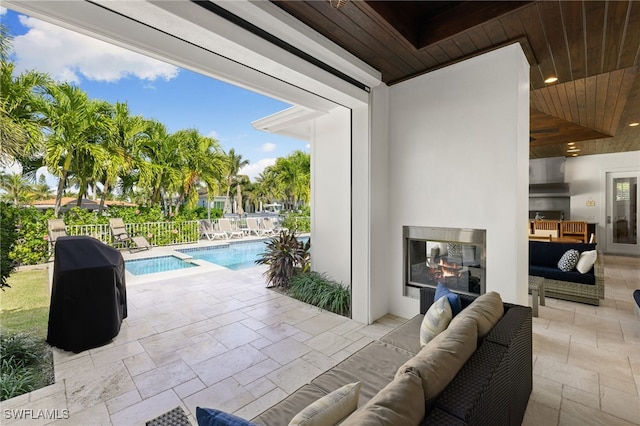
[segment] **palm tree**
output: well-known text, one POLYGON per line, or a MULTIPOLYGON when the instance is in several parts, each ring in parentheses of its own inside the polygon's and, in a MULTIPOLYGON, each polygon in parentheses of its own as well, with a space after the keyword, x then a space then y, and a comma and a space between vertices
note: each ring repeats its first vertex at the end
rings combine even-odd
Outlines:
POLYGON ((31 71, 25 72, 16 77, 13 76, 14 70, 14 64, 3 60, 0 63, 0 123, 0 135, 2 142, 0 146, 0 161, 20 161, 31 158, 41 150, 43 145, 42 122, 39 113, 40 104, 39 96, 45 86, 50 81, 46 75, 31 71))
POLYGON ((182 179, 177 206, 185 201, 188 206, 193 207, 197 202, 199 195, 197 190, 200 183, 204 183, 209 192, 217 192, 218 184, 225 174, 227 170, 226 158, 220 148, 218 143, 215 139, 203 136, 195 129, 177 131, 172 136, 177 142, 181 156, 181 163, 182 179))
POLYGON ((275 180, 277 184, 285 193, 292 203, 294 209, 298 207, 298 201, 308 202, 310 195, 310 155, 301 151, 296 151, 285 158, 278 158, 272 169, 275 174, 275 180))
POLYGON ((100 166, 100 176, 98 180, 102 185, 102 191, 98 213, 101 214, 104 208, 105 201, 112 188, 118 180, 119 177, 128 175, 135 169, 136 163, 135 153, 141 143, 148 138, 147 131, 149 127, 149 122, 140 116, 130 116, 128 104, 117 102, 114 107, 114 114, 111 118, 113 131, 108 137, 102 140, 102 145, 107 155, 100 166))
POLYGON ((227 183, 227 190, 224 209, 225 213, 229 211, 229 197, 232 185, 236 179, 238 175, 239 170, 243 167, 249 164, 249 160, 243 160, 240 154, 236 155, 234 148, 231 148, 227 155, 228 166, 227 183))
POLYGON ((32 186, 33 196, 35 200, 43 200, 48 199, 52 196, 52 191, 48 184, 47 184, 45 175, 41 174, 38 180, 38 183, 32 186))
POLYGON ((67 179, 70 172, 75 172, 80 182, 80 190, 78 196, 78 204, 84 192, 89 179, 98 175, 99 166, 104 160, 106 153, 99 143, 99 139, 110 132, 110 105, 103 101, 89 100, 85 92, 75 86, 66 83, 47 85, 45 101, 42 108, 48 132, 46 151, 44 160, 49 172, 59 176, 54 214, 57 218, 59 212, 62 196, 67 185, 67 179))
POLYGON ((21 202, 28 201, 32 196, 32 189, 30 184, 27 179, 20 174, 4 174, 0 174, 0 188, 7 192, 1 196, 2 198, 8 200, 15 206, 19 206, 21 202))

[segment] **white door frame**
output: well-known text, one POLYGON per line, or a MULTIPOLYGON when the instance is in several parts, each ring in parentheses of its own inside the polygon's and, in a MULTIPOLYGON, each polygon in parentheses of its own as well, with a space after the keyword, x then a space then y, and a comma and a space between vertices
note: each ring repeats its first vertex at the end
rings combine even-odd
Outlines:
MULTIPOLYGON (((605 243, 605 252, 613 254, 640 255, 640 239, 637 239, 636 244, 627 244, 615 243, 613 240, 613 226, 615 219, 613 209, 613 193, 612 184, 614 178, 625 177, 635 177, 640 185, 640 170, 633 168, 627 168, 623 169, 617 169, 605 170, 603 176, 604 185, 603 185, 605 200, 604 206, 603 225, 604 235, 597 240, 605 243)), ((636 236, 640 226, 638 223, 638 214, 636 211, 636 236)), ((636 197, 640 196, 640 187, 636 187, 636 197)))

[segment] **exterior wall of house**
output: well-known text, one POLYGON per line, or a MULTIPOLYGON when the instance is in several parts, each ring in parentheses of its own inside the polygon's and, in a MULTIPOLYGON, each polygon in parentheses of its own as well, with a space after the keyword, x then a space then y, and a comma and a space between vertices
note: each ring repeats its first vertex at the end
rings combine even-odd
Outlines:
POLYGON ((598 224, 596 232, 598 244, 598 248, 606 252, 608 248, 605 236, 606 213, 606 172, 640 171, 640 150, 631 152, 571 157, 566 159, 565 172, 565 182, 570 183, 571 220, 581 220, 598 224))
POLYGON ((314 120, 311 145, 311 191, 312 195, 311 212, 312 269, 322 273, 326 273, 336 280, 347 284, 351 283, 351 223, 350 219, 351 203, 351 188, 349 184, 351 172, 351 123, 350 110, 343 107, 337 107, 328 114, 314 120))
POLYGON ((486 291, 498 291, 505 301, 527 305, 528 246, 526 234, 522 231, 526 226, 528 203, 528 183, 529 67, 519 45, 512 45, 390 87, 389 114, 389 227, 388 294, 373 297, 389 297, 389 312, 409 318, 418 312, 418 300, 403 296, 402 229, 403 225, 487 229, 486 269, 486 291))

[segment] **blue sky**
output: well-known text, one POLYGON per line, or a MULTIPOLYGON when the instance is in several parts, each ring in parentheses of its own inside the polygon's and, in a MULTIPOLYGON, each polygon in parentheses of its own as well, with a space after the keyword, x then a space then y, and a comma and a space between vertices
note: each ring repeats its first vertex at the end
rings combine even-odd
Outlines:
MULTIPOLYGON (((90 98, 102 99, 112 103, 127 102, 131 113, 160 121, 172 132, 183 129, 194 128, 204 135, 213 137, 218 140, 225 152, 232 148, 251 163, 243 172, 253 179, 267 166, 274 163, 276 158, 288 155, 295 150, 309 151, 308 142, 271 134, 253 129, 251 122, 288 108, 289 104, 183 69, 120 48, 7 9, 0 8, 0 17, 13 36, 14 61, 18 72, 33 69, 50 74, 54 79, 75 84, 84 90, 90 98)), ((49 184, 54 184, 56 179, 48 178, 49 184)))

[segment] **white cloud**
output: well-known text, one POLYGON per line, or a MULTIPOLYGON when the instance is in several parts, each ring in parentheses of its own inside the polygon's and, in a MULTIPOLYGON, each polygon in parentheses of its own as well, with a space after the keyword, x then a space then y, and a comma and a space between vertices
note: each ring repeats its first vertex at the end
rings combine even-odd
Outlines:
POLYGON ((275 164, 276 160, 275 158, 266 158, 258 161, 258 162, 250 164, 241 168, 239 174, 246 175, 250 177, 251 181, 255 181, 255 179, 259 174, 263 172, 266 167, 271 166, 275 164))
POLYGON ((306 144, 305 147, 306 149, 310 149, 311 147, 311 145, 310 144, 306 144))
POLYGON ((276 148, 276 144, 270 143, 264 143, 261 148, 261 151, 264 152, 270 152, 275 150, 276 148))
POLYGON ((206 136, 214 139, 219 140, 219 136, 217 132, 215 130, 211 130, 206 136))
POLYGON ((5 8, 0 6, 0 16, 3 15, 5 15, 7 13, 7 9, 5 8))
POLYGON ((55 80, 78 83, 83 79, 108 82, 114 82, 130 76, 149 82, 158 79, 169 80, 177 76, 179 68, 105 42, 27 16, 19 15, 20 22, 30 29, 24 35, 16 36, 13 41, 13 48, 15 55, 16 71, 35 70, 50 74, 55 80))

